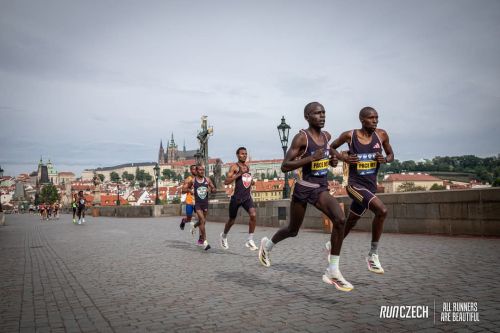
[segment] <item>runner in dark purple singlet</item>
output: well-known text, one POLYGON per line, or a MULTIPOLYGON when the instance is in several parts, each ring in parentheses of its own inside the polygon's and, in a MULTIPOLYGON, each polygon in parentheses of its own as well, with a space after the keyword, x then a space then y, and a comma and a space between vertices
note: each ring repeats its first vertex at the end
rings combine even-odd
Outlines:
POLYGON ((228 243, 227 236, 236 219, 239 207, 243 207, 249 214, 249 234, 245 246, 253 251, 258 249, 254 242, 253 237, 256 224, 256 211, 251 194, 251 186, 255 183, 250 172, 249 168, 246 163, 247 155, 247 151, 245 147, 239 147, 236 152, 238 162, 231 166, 227 174, 224 184, 227 185, 234 183, 234 190, 230 200, 229 211, 229 220, 225 225, 224 230, 220 235, 220 244, 223 249, 228 249, 228 243))
POLYGON ((343 132, 337 139, 332 142, 331 147, 339 158, 349 164, 349 174, 347 190, 348 194, 353 200, 351 204, 345 230, 345 238, 368 208, 375 214, 372 224, 372 233, 371 248, 366 259, 369 270, 375 273, 383 274, 384 270, 381 265, 378 256, 378 245, 383 229, 383 224, 387 214, 387 209, 381 200, 375 196, 377 188, 377 175, 380 164, 394 161, 394 154, 389 141, 389 137, 385 130, 377 128, 378 122, 378 114, 376 110, 370 107, 366 107, 360 110, 359 117, 362 125, 361 129, 343 132), (349 151, 345 154, 340 154, 335 150, 345 143, 349 145, 349 151), (385 151, 386 157, 381 153, 385 151))
POLYGON ((193 184, 195 200, 195 211, 198 217, 199 228, 200 232, 200 239, 203 240, 202 246, 206 250, 210 249, 210 245, 208 243, 206 235, 206 218, 208 214, 208 196, 209 192, 214 194, 216 190, 210 179, 204 176, 205 172, 205 167, 202 165, 196 165, 196 177, 192 180, 193 184))
POLYGON ((270 252, 275 244, 287 238, 296 236, 302 224, 308 203, 313 205, 325 214, 333 223, 331 238, 332 249, 328 267, 323 277, 323 281, 334 286, 340 291, 349 291, 353 289, 352 285, 344 279, 339 269, 339 260, 345 228, 345 217, 336 199, 329 194, 327 178, 329 166, 336 166, 337 162, 335 155, 331 154, 328 144, 331 137, 328 132, 322 131, 325 121, 325 109, 319 102, 313 102, 306 105, 304 109, 304 117, 309 124, 307 130, 302 130, 294 137, 291 145, 283 161, 281 168, 283 172, 288 172, 302 167, 302 178, 296 182, 294 192, 290 204, 290 215, 289 224, 275 233, 271 239, 264 237, 261 241, 259 251, 259 261, 268 268, 271 264, 270 259, 270 252))

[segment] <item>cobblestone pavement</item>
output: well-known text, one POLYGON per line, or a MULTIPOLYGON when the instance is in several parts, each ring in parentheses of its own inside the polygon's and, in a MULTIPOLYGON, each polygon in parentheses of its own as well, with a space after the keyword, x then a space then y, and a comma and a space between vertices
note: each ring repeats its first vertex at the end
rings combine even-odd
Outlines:
MULTIPOLYGON (((256 253, 244 247, 246 225, 235 225, 229 235, 229 250, 222 250, 217 241, 224 224, 209 222, 207 228, 212 249, 207 252, 196 246, 188 230, 181 231, 178 226, 179 218, 88 218, 85 225, 74 225, 67 214, 57 221, 42 222, 34 215, 7 215, 7 226, 0 227, 0 332, 251 332, 255 332, 398 331, 500 331, 500 304, 499 267, 500 239, 414 235, 384 234, 380 244, 379 254, 387 274, 379 275, 368 272, 364 258, 369 247, 370 233, 352 233, 345 241, 341 259, 341 269, 344 276, 356 287, 351 293, 343 293, 321 281, 327 262, 323 245, 329 236, 315 231, 302 230, 297 238, 285 240, 272 250, 272 267, 266 268, 259 264, 256 253), (441 322, 442 303, 477 302, 479 322, 441 322), (428 319, 380 319, 381 306, 406 306, 421 305, 429 307, 428 319)), ((271 236, 277 229, 257 227, 256 242, 264 235, 271 236)))

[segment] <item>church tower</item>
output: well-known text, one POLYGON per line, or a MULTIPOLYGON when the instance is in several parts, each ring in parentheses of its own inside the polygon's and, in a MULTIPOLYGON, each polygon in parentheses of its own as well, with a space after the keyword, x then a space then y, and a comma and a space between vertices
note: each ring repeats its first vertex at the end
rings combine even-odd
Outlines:
POLYGON ((165 153, 162 144, 162 139, 160 142, 160 145, 158 157, 158 164, 164 164, 166 163, 165 158, 165 153))
POLYGON ((178 160, 178 147, 174 140, 174 137, 172 132, 171 137, 171 139, 167 147, 167 162, 170 163, 174 162, 178 160))

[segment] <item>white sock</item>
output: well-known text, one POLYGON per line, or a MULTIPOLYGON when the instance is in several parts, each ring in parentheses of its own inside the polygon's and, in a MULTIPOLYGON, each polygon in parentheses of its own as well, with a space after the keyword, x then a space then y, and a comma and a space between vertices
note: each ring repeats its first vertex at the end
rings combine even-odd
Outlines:
POLYGON ((227 238, 227 234, 223 233, 221 235, 222 238, 226 239, 227 238))
POLYGON ((248 236, 248 240, 253 240, 253 233, 249 233, 248 236))
POLYGON ((265 250, 267 251, 271 251, 274 245, 276 245, 271 241, 273 240, 268 239, 264 246, 265 250))
POLYGON ((339 259, 340 259, 339 255, 331 255, 330 258, 329 262, 329 266, 328 268, 331 272, 338 271, 339 269, 339 259))

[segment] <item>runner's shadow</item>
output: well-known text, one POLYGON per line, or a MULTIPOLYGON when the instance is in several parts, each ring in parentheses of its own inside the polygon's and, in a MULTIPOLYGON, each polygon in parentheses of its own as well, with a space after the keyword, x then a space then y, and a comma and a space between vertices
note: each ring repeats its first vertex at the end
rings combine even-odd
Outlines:
POLYGON ((317 271, 313 270, 309 267, 299 263, 291 263, 283 264, 277 263, 279 264, 274 264, 269 268, 277 271, 284 272, 317 278, 317 277, 322 275, 324 271, 317 271))
MULTIPOLYGON (((322 276, 324 274, 324 270, 319 271, 311 268, 305 265, 298 263, 292 263, 282 264, 278 263, 273 265, 269 268, 277 271, 284 272, 301 275, 313 278, 317 278, 322 276)), ((367 286, 371 284, 364 282, 359 282, 354 279, 349 279, 347 280, 356 286, 367 286)), ((325 265, 326 270, 327 265, 325 265)), ((372 274, 374 273, 369 273, 372 274)))
MULTIPOLYGON (((195 252, 205 252, 201 247, 197 246, 194 242, 190 242, 175 240, 166 240, 163 242, 167 243, 167 247, 195 252)), ((211 245, 212 246, 207 252, 206 250, 207 253, 216 254, 239 255, 239 254, 231 252, 226 251, 221 249, 215 248, 211 245)))
MULTIPOLYGON (((223 281, 232 282, 237 284, 241 287, 253 291, 257 289, 266 289, 271 288, 301 297, 313 302, 320 303, 326 303, 331 304, 338 303, 338 301, 323 295, 315 295, 310 292, 305 294, 304 291, 279 283, 274 282, 260 278, 259 276, 255 274, 238 271, 239 272, 217 272, 216 281, 223 281)), ((321 289, 319 292, 324 293, 321 289)))

